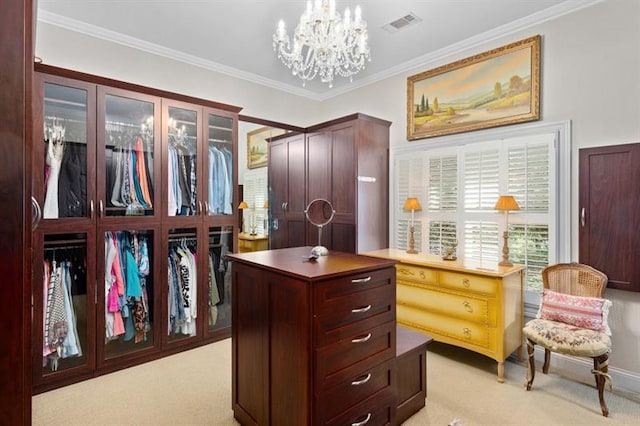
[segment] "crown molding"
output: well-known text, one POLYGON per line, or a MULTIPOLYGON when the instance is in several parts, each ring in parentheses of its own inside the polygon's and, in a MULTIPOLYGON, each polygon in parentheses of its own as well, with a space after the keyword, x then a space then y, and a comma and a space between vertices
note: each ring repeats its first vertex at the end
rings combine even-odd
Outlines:
POLYGON ((93 25, 44 10, 39 10, 37 19, 42 22, 93 37, 150 53, 156 55, 261 85, 316 101, 323 101, 398 75, 408 73, 417 68, 426 67, 445 59, 482 46, 492 41, 508 36, 544 22, 549 21, 605 1, 606 0, 568 0, 549 8, 461 41, 372 75, 332 89, 323 93, 318 93, 295 86, 270 79, 188 54, 93 25))

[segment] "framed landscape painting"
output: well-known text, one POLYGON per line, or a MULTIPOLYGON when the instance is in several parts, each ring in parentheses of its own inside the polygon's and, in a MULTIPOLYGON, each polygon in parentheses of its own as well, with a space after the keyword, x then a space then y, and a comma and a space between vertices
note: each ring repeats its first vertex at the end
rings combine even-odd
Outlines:
POLYGON ((407 81, 407 139, 412 140, 470 131, 511 124, 537 120, 540 116, 540 50, 541 36, 537 35, 526 39, 409 77, 407 81))
POLYGON ((267 139, 284 134, 286 130, 270 127, 262 127, 247 133, 247 168, 251 169, 268 166, 268 150, 267 139))

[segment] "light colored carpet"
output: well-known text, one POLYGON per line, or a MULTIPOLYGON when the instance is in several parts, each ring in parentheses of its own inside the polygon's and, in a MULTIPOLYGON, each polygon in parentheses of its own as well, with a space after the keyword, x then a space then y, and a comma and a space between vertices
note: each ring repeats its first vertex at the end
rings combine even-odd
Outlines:
MULTIPOLYGON (((231 408, 231 338, 222 341, 80 383, 38 395, 33 398, 33 425, 212 425, 219 426, 236 425, 231 408)), ((529 392, 524 391, 525 365, 507 361, 505 368, 505 383, 496 383, 496 363, 485 357, 459 348, 432 342, 427 357, 428 383, 426 407, 404 423, 408 426, 445 426, 457 417, 464 426, 479 425, 638 425, 640 416, 640 397, 636 395, 621 395, 607 391, 605 396, 610 412, 610 418, 601 417, 595 386, 572 381, 553 373, 553 358, 549 375, 543 375, 538 367, 533 389, 529 392)))

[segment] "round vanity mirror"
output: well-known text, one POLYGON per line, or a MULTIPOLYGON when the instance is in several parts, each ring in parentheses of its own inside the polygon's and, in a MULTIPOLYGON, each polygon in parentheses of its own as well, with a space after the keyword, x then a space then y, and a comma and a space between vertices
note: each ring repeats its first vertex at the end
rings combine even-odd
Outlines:
POLYGON ((326 225, 330 223, 334 216, 335 212, 331 203, 325 199, 318 198, 310 201, 305 210, 305 214, 308 221, 312 224, 318 227, 318 245, 313 248, 311 254, 314 256, 323 256, 328 254, 328 249, 321 244, 322 228, 326 225))

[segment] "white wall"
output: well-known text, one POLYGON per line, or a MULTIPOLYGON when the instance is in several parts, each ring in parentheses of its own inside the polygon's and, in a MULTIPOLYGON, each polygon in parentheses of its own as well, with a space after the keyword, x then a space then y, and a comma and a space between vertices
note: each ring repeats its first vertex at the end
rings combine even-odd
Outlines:
MULTIPOLYGON (((487 43, 472 50, 455 52, 411 71, 336 97, 320 103, 121 46, 44 24, 38 25, 36 54, 49 64, 244 107, 243 114, 304 127, 356 112, 360 112, 391 121, 391 145, 396 146, 411 144, 406 139, 406 77, 410 75, 537 34, 542 34, 541 118, 545 122, 572 120, 571 251, 573 260, 578 260, 578 150, 585 147, 640 142, 640 0, 608 0, 592 6, 487 43)), ((613 348, 610 365, 619 371, 627 371, 634 381, 640 377, 640 294, 608 289, 607 295, 614 303, 610 318, 613 335, 613 348)), ((239 138, 241 145, 247 136, 241 132, 239 138)), ((241 169, 246 157, 240 155, 241 169)), ((637 235, 639 230, 629 230, 637 235)))
MULTIPOLYGON (((365 113, 392 121, 391 144, 397 147, 412 144, 406 140, 406 77, 424 71, 537 34, 542 34, 541 119, 549 122, 571 120, 572 126, 571 215, 571 248, 572 260, 578 261, 578 149, 589 147, 640 142, 640 0, 608 0, 587 8, 532 27, 468 52, 458 52, 406 73, 323 102, 322 109, 322 120, 356 111, 365 113)), ((609 289, 606 294, 614 303, 610 316, 613 350, 610 360, 610 366, 640 375, 640 294, 609 289)), ((639 230, 629 230, 638 236, 639 230)))

